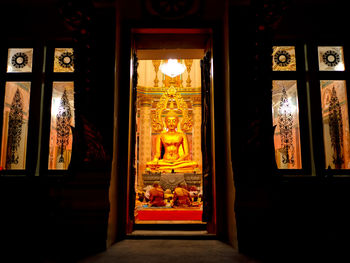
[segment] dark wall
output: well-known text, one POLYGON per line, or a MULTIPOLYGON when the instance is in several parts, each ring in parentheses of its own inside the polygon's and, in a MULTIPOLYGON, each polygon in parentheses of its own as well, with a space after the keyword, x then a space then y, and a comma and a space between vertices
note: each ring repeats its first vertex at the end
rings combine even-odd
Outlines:
MULTIPOLYGON (((233 163, 236 191, 236 210, 239 250, 243 253, 267 262, 343 262, 350 259, 346 252, 349 244, 348 237, 350 233, 349 218, 346 208, 349 202, 349 178, 329 178, 317 173, 315 177, 307 176, 286 176, 275 170, 274 163, 273 142, 269 141, 273 133, 272 126, 271 95, 271 76, 268 72, 271 68, 271 50, 260 45, 269 45, 278 40, 297 42, 314 43, 318 40, 338 41, 343 44, 347 33, 345 8, 339 3, 294 3, 290 0, 286 10, 279 10, 277 23, 266 23, 263 29, 258 17, 259 10, 250 6, 239 8, 231 7, 230 14, 231 115, 233 163), (270 107, 270 112, 266 112, 266 107, 270 107), (264 65, 262 56, 266 56, 264 65), (265 76, 260 74, 266 72, 265 76)), ((321 152, 320 145, 315 142, 314 152, 321 152)), ((317 170, 323 170, 319 166, 317 170)))
POLYGON ((64 25, 63 19, 60 15, 58 1, 49 1, 46 3, 35 4, 30 2, 25 2, 19 3, 8 1, 8 4, 2 3, 0 12, 1 18, 0 17, 2 32, 2 43, 8 39, 37 40, 47 40, 61 38, 68 38, 72 35, 64 25))
POLYGON ((290 3, 285 11, 283 11, 283 15, 275 28, 274 33, 276 38, 298 38, 306 40, 319 39, 323 39, 327 40, 331 38, 338 39, 345 39, 344 36, 347 29, 348 19, 347 20, 348 13, 344 1, 337 0, 333 1, 326 0, 324 1, 289 1, 290 3))
MULTIPOLYGON (((10 45, 40 48, 48 44, 52 45, 56 42, 74 46, 79 50, 85 49, 84 54, 89 56, 95 62, 89 67, 85 67, 86 71, 79 72, 75 85, 76 97, 76 119, 80 118, 83 113, 93 134, 102 135, 95 141, 88 141, 84 132, 85 128, 81 128, 76 141, 83 139, 83 144, 96 142, 100 148, 92 148, 98 152, 103 148, 106 153, 106 157, 103 162, 91 160, 85 163, 81 161, 81 156, 86 156, 85 147, 78 146, 80 157, 75 156, 74 168, 67 173, 48 175, 45 170, 37 177, 31 176, 7 176, 3 170, 0 179, 0 225, 1 241, 6 244, 1 249, 0 261, 5 262, 29 261, 38 262, 73 262, 79 258, 104 250, 106 246, 109 204, 108 195, 110 172, 110 164, 113 146, 114 55, 115 49, 115 7, 102 8, 91 10, 93 23, 89 30, 93 37, 87 41, 79 41, 81 35, 65 23, 64 15, 60 13, 61 2, 53 1, 48 3, 15 5, 0 4, 1 40, 0 46, 3 51, 10 45), (89 42, 89 48, 80 44, 89 42)), ((34 98, 33 102, 39 104, 41 100, 34 98)), ((45 165, 47 158, 41 161, 45 165)), ((40 88, 39 85, 31 88, 40 88)))

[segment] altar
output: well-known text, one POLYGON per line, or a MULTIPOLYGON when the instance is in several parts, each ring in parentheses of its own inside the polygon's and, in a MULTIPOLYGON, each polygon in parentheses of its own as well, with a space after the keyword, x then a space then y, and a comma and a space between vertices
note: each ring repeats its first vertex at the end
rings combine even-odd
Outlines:
POLYGON ((188 187, 194 186, 198 188, 201 186, 202 174, 192 173, 145 173, 141 176, 143 177, 143 182, 145 187, 149 185, 154 185, 152 184, 156 182, 159 183, 162 188, 165 189, 170 189, 172 192, 178 184, 184 183, 188 187))

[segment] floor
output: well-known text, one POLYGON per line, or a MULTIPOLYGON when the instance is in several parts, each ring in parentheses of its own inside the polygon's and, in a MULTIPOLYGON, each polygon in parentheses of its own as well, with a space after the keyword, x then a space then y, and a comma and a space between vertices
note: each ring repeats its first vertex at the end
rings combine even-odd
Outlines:
POLYGON ((168 262, 175 263, 179 262, 184 263, 198 263, 196 262, 205 263, 215 262, 224 263, 257 263, 257 261, 252 260, 240 254, 230 246, 217 240, 195 240, 173 239, 162 239, 127 239, 117 243, 104 252, 80 261, 80 263, 105 263, 116 262, 120 263, 129 262, 161 263, 168 262))
POLYGON ((184 231, 164 230, 157 231, 143 230, 134 230, 129 236, 129 237, 142 238, 146 239, 150 238, 154 239, 156 238, 161 239, 165 237, 169 237, 167 239, 170 237, 185 238, 187 237, 188 239, 193 238, 199 237, 202 239, 213 239, 217 236, 213 235, 210 235, 206 230, 198 231, 190 231, 188 230, 184 231))

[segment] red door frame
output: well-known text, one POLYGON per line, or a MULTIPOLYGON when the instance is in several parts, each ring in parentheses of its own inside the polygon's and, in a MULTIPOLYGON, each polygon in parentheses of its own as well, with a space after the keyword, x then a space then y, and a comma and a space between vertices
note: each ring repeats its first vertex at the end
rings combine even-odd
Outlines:
MULTIPOLYGON (((135 182, 130 178, 134 178, 131 174, 133 171, 133 161, 134 159, 132 147, 134 147, 132 137, 135 136, 135 131, 133 127, 135 121, 133 116, 134 110, 135 95, 133 92, 133 72, 130 72, 130 95, 129 110, 130 114, 129 119, 129 124, 128 161, 127 187, 126 210, 126 234, 132 234, 134 222, 130 216, 131 210, 134 207, 131 203, 133 199, 130 195, 133 193, 132 188, 135 182)), ((144 35, 151 34, 167 35, 171 34, 178 35, 196 35, 194 34, 203 35, 208 35, 210 39, 209 45, 201 47, 202 48, 212 51, 212 30, 207 28, 131 28, 131 43, 132 43, 130 52, 131 56, 131 62, 130 71, 133 70, 134 61, 133 54, 136 50, 135 42, 133 36, 136 34, 140 34, 144 35)), ((216 211, 216 189, 215 158, 215 147, 213 144, 211 148, 213 170, 212 168, 212 214, 211 221, 207 223, 207 231, 211 234, 216 234, 217 230, 216 211)), ((211 132, 212 130, 211 139, 214 142, 213 134, 215 134, 214 129, 214 119, 211 118, 211 132)), ((211 100, 210 111, 212 117, 214 116, 214 111, 213 100, 211 100)), ((214 89, 213 84, 213 72, 211 72, 211 97, 214 89)))

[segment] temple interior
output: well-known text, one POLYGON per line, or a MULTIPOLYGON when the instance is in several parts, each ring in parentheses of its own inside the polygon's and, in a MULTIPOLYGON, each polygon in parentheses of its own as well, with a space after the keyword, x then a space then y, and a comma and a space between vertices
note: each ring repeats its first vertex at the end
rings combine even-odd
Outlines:
MULTIPOLYGON (((106 262, 100 252, 114 262, 224 262, 221 251, 211 244, 219 242, 240 254, 266 263, 325 262, 350 262, 350 214, 346 208, 350 203, 350 92, 350 44, 348 39, 349 9, 342 0, 178 0, 0 0, 1 39, 0 44, 0 227, 1 249, 0 262, 80 262, 87 257, 99 258, 98 262, 106 262), (203 245, 200 253, 194 253, 199 246, 188 246, 188 241, 214 241, 203 245), (121 254, 114 254, 114 247, 120 247, 121 254)), ((236 258, 224 257, 234 263, 236 258)))
POLYGON ((142 59, 138 61, 138 77, 136 109, 135 184, 136 201, 135 206, 135 224, 158 223, 179 223, 189 224, 202 222, 202 163, 201 140, 201 117, 202 113, 201 100, 201 76, 200 59, 196 58, 177 59, 173 60, 185 70, 177 76, 168 75, 162 72, 171 59, 142 59))

